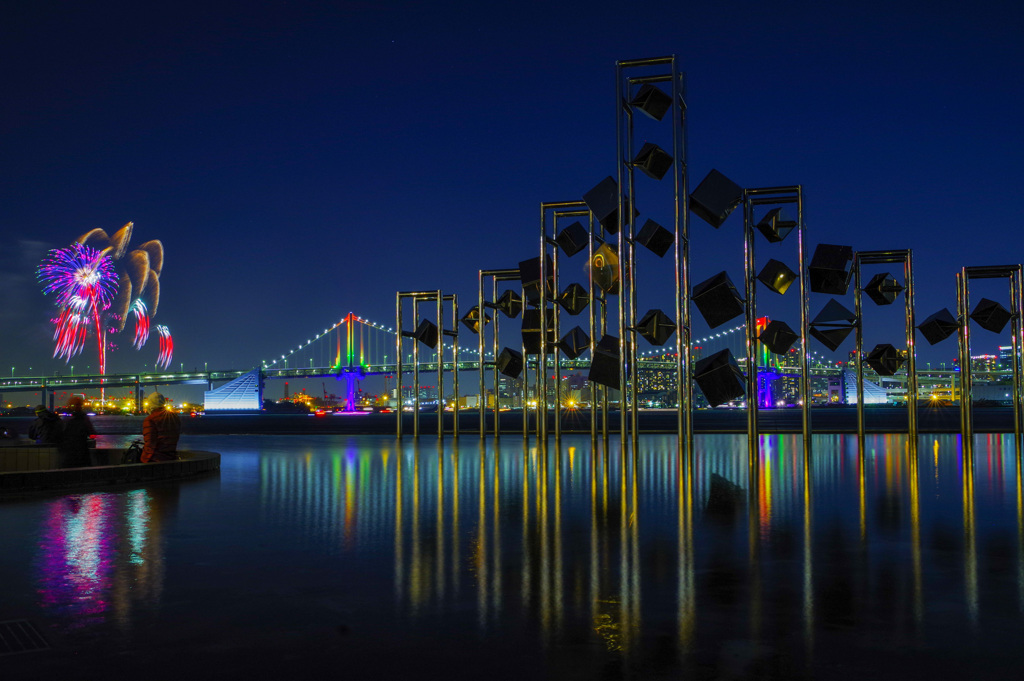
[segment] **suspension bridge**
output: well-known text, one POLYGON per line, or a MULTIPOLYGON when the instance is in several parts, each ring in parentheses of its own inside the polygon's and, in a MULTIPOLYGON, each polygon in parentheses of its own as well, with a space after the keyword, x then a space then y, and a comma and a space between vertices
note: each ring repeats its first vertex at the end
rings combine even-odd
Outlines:
MULTIPOLYGON (((333 324, 297 343, 279 355, 260 361, 255 370, 251 367, 219 370, 155 371, 120 374, 36 375, 14 376, 0 380, 0 392, 40 391, 44 402, 62 392, 71 393, 96 388, 134 388, 139 403, 144 387, 162 385, 203 385, 211 391, 215 385, 238 380, 257 371, 260 381, 329 378, 345 381, 344 401, 350 409, 355 405, 359 382, 371 376, 393 378, 397 368, 397 339, 394 327, 359 316, 350 312, 333 324)), ((414 366, 413 339, 403 339, 403 373, 437 371, 439 361, 443 372, 480 371, 480 361, 475 334, 471 343, 456 345, 457 337, 441 336, 440 348, 419 348, 418 364, 414 366)), ((736 356, 745 356, 743 324, 693 340, 693 351, 695 359, 728 348, 736 356)), ((638 353, 639 369, 654 371, 675 369, 675 354, 653 347, 638 353)), ((761 374, 776 377, 787 373, 777 357, 761 351, 756 358, 761 374)), ((557 358, 558 366, 566 372, 584 372, 590 369, 589 353, 577 359, 557 358)), ((819 375, 838 373, 836 363, 812 355, 812 371, 819 375)), ((507 345, 519 348, 518 329, 508 329, 507 345)), ((492 352, 484 352, 485 367, 495 360, 492 352)), ((549 367, 553 367, 556 359, 553 353, 549 358, 549 367)))

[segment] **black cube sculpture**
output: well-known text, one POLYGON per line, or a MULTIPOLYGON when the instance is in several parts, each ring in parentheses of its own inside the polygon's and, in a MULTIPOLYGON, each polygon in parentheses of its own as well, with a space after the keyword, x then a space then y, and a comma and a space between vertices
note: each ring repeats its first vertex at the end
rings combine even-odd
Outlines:
POLYGON ((422 319, 413 333, 413 337, 427 346, 431 348, 437 348, 439 336, 438 328, 434 323, 427 319, 422 319))
POLYGON ((661 180, 671 168, 673 163, 672 156, 655 144, 646 142, 637 154, 632 161, 632 165, 640 170, 649 177, 656 180, 661 180))
POLYGON ((744 396, 744 376, 730 350, 725 349, 697 362, 694 369, 694 379, 711 406, 713 407, 744 396))
POLYGON ((522 310, 523 305, 521 296, 516 292, 510 289, 506 289, 493 304, 486 304, 492 308, 496 309, 509 318, 514 318, 518 316, 522 310))
POLYGON ((778 320, 771 320, 758 336, 759 341, 767 347, 770 352, 779 355, 785 355, 799 338, 799 335, 792 330, 785 322, 778 320))
POLYGON ((505 347, 496 360, 495 365, 500 374, 513 378, 518 378, 522 371, 524 364, 523 355, 518 351, 505 347))
POLYGON ((715 328, 744 313, 744 301, 724 270, 710 278, 694 286, 692 294, 693 302, 711 329, 715 328))
POLYGON ((905 361, 904 354, 890 344, 877 344, 868 354, 865 359, 865 363, 873 369, 879 376, 893 376, 898 371, 905 361))
POLYGON ((663 257, 667 253, 674 243, 674 237, 672 233, 653 220, 647 219, 640 231, 636 235, 635 240, 639 243, 647 248, 659 257, 663 257))
POLYGON ((550 259, 546 254, 544 260, 543 275, 542 273, 541 260, 540 256, 519 262, 520 279, 527 301, 532 305, 538 305, 541 297, 541 285, 542 275, 546 282, 546 296, 550 298, 553 294, 553 273, 550 259))
POLYGON ((636 94, 630 102, 631 106, 657 121, 661 120, 670 108, 672 103, 671 97, 653 84, 647 83, 642 85, 636 94))
POLYGON ((588 293, 584 287, 577 283, 570 283, 559 296, 557 302, 568 314, 574 316, 579 314, 589 305, 589 297, 588 293))
POLYGON ((555 240, 566 256, 570 257, 583 250, 587 247, 589 239, 587 230, 579 221, 575 221, 558 232, 555 240))
MULTIPOLYGON (((537 308, 528 308, 523 311, 522 326, 521 330, 524 349, 527 355, 539 354, 541 350, 541 310, 537 308)), ((555 349, 556 339, 554 325, 554 309, 549 307, 546 313, 547 331, 547 352, 555 349)))
POLYGON ((856 315, 832 297, 812 321, 810 325, 852 325, 856 320, 856 315))
POLYGON ((689 206, 692 212, 716 228, 720 227, 743 199, 743 189, 714 168, 708 174, 691 194, 689 206))
POLYGON ((898 295, 904 288, 897 280, 888 273, 880 273, 873 276, 866 286, 863 289, 864 293, 877 305, 888 305, 893 303, 898 295))
POLYGON ((978 303, 970 316, 976 323, 984 329, 997 333, 1001 333, 1007 322, 1009 322, 1012 316, 1010 312, 998 302, 983 297, 978 303))
POLYGON ((852 326, 814 327, 810 327, 809 332, 811 335, 831 350, 835 351, 850 334, 855 328, 852 326))
POLYGON ((597 344, 588 376, 589 381, 615 389, 620 389, 619 370, 619 338, 606 333, 597 344))
POLYGON ((781 295, 785 293, 789 287, 797 278, 797 274, 786 265, 780 261, 770 258, 757 276, 758 280, 771 290, 781 295))
POLYGON ((491 317, 485 313, 482 315, 478 306, 473 306, 460 320, 472 333, 479 334, 481 326, 481 316, 483 319, 483 325, 485 326, 491 322, 491 317))
POLYGON ((808 268, 809 285, 812 292, 824 293, 834 295, 846 295, 852 271, 853 249, 848 246, 825 244, 819 244, 816 248, 808 268))
POLYGON ((783 241, 793 229, 797 226, 797 222, 788 217, 782 208, 773 208, 757 223, 756 227, 769 242, 774 243, 783 241))
POLYGON ((836 350, 855 328, 856 315, 832 297, 812 321, 809 331, 811 335, 831 350, 836 350))
MULTIPOLYGON (((583 195, 583 199, 594 216, 606 231, 611 234, 617 234, 622 223, 620 219, 618 207, 619 193, 618 184, 614 178, 608 176, 593 188, 583 195)), ((634 208, 633 212, 634 218, 638 213, 634 208)), ((628 196, 625 203, 629 205, 628 196)))
POLYGON ((564 336, 559 341, 558 346, 568 359, 576 359, 584 353, 589 347, 590 339, 580 326, 575 326, 564 336))
POLYGON ((933 345, 949 337, 958 331, 959 325, 956 319, 947 308, 943 309, 933 314, 928 317, 916 327, 921 333, 929 344, 933 345))
POLYGON ((675 324, 671 318, 659 309, 652 309, 646 313, 642 319, 638 322, 636 329, 638 333, 653 345, 658 346, 664 345, 672 335, 676 328, 675 324))

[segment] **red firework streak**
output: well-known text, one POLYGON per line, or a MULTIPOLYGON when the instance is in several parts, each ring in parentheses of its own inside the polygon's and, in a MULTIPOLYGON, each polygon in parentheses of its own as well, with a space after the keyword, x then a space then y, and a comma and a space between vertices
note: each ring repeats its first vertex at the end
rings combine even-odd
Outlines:
POLYGON ((159 335, 159 352, 156 364, 157 367, 165 369, 169 366, 173 356, 173 339, 167 326, 157 324, 156 329, 159 335))

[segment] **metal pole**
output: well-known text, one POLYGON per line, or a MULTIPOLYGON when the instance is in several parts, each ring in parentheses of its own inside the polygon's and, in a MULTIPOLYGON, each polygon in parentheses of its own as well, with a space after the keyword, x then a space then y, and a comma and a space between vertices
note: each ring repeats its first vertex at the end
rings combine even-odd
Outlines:
MULTIPOLYGON (((855 318, 855 355, 857 412, 858 444, 859 449, 863 449, 865 437, 864 408, 864 395, 863 384, 864 380, 863 365, 863 332, 862 309, 861 272, 861 256, 858 251, 854 256, 855 318)), ((845 398, 845 384, 843 388, 845 398)))
POLYGON ((759 458, 758 406, 758 385, 757 368, 754 356, 754 345, 756 341, 756 304, 754 248, 753 235, 753 217, 750 193, 745 190, 743 198, 744 210, 744 246, 745 324, 744 344, 746 363, 747 421, 748 443, 748 461, 751 468, 751 473, 755 471, 759 458))
POLYGON ((1022 395, 1022 379, 1021 352, 1024 347, 1024 288, 1022 288, 1022 268, 1019 264, 1014 270, 1011 279, 1011 301, 1013 313, 1011 320, 1011 344, 1013 376, 1013 398, 1015 447, 1017 455, 1018 470, 1022 460, 1022 444, 1021 440, 1022 418, 1022 408, 1024 408, 1024 395, 1022 395))
POLYGON ((547 394, 548 384, 546 367, 547 361, 547 331, 548 295, 546 262, 547 264, 546 225, 545 219, 546 215, 545 204, 541 202, 540 211, 540 223, 541 227, 540 242, 540 296, 539 300, 540 338, 540 345, 538 357, 539 372, 537 377, 538 387, 537 421, 536 428, 537 436, 546 443, 547 433, 547 394))
MULTIPOLYGON (((419 342, 414 337, 413 342, 413 370, 414 378, 413 387, 414 395, 413 404, 414 410, 413 425, 414 437, 418 439, 419 435, 419 422, 420 400, 419 377, 419 342)), ((418 301, 413 298, 414 318, 414 329, 418 328, 419 322, 418 301)))
MULTIPOLYGON (((685 450, 692 458, 694 443, 693 414, 693 390, 691 352, 692 343, 691 306, 689 220, 688 161, 687 128, 685 122, 686 105, 685 98, 685 80, 681 85, 683 99, 680 117, 683 121, 681 126, 682 146, 682 155, 684 167, 682 187, 681 225, 681 259, 682 279, 681 284, 683 301, 681 306, 682 315, 679 327, 682 333, 682 353, 678 359, 682 365, 680 381, 683 385, 682 398, 679 408, 685 411, 685 450)), ((673 101, 674 111, 680 106, 679 102, 673 101)))
MULTIPOLYGON (((481 441, 486 437, 486 401, 484 348, 485 344, 486 322, 486 309, 484 305, 483 290, 483 273, 481 269, 478 273, 478 288, 477 307, 479 315, 477 340, 478 350, 478 369, 479 387, 478 400, 479 434, 481 441)), ((498 321, 494 319, 495 326, 498 321)))
POLYGON ((908 378, 907 389, 908 413, 908 439, 912 447, 911 452, 916 458, 918 439, 918 424, 917 405, 919 388, 917 378, 915 329, 916 325, 914 303, 913 262, 913 253, 908 248, 905 252, 904 267, 904 277, 906 284, 905 295, 906 327, 907 357, 907 374, 908 378))
MULTIPOLYGON (((561 389, 562 379, 559 350, 556 346, 553 352, 554 358, 554 431, 556 442, 560 442, 562 413, 561 406, 561 389)), ((552 250, 553 274, 553 292, 556 297, 560 293, 559 273, 560 255, 559 250, 556 246, 552 250)), ((559 338, 560 330, 560 307, 556 301, 552 308, 553 316, 553 324, 555 339, 559 338)), ((557 211, 553 217, 553 231, 557 235, 558 215, 557 211)), ((543 326, 542 345, 546 346, 547 332, 543 326)), ((545 367, 545 376, 547 371, 545 367)))
MULTIPOLYGON (((617 274, 619 289, 617 304, 617 319, 619 338, 619 359, 618 363, 619 383, 619 418, 621 443, 625 448, 627 433, 626 391, 627 380, 625 358, 626 346, 625 271, 627 255, 624 246, 624 224, 627 218, 627 211, 631 212, 631 207, 627 207, 624 195, 625 187, 623 150, 624 146, 622 123, 620 118, 623 104, 622 79, 618 75, 622 66, 621 61, 617 66, 615 102, 616 106, 616 139, 617 161, 616 176, 618 188, 618 242, 617 274)), ((630 213, 629 220, 633 221, 630 213)))
POLYGON ((438 333, 437 347, 436 348, 438 405, 437 416, 438 422, 437 427, 438 439, 443 439, 444 433, 444 407, 443 384, 444 344, 444 328, 443 301, 442 290, 436 291, 436 314, 438 333))
MULTIPOLYGON (((524 379, 521 384, 521 400, 523 420, 522 423, 522 433, 524 441, 528 439, 529 435, 529 417, 527 400, 529 389, 529 357, 526 353, 525 342, 521 340, 521 344, 520 348, 523 358, 524 366, 523 370, 524 374, 524 379)), ((521 285, 520 292, 523 300, 524 312, 526 307, 526 299, 525 290, 521 285)))
POLYGON ((403 335, 402 324, 402 296, 400 292, 396 294, 396 406, 397 420, 396 435, 399 440, 403 437, 403 424, 404 406, 402 394, 403 392, 403 368, 402 353, 403 349, 402 344, 403 335))
POLYGON ((671 64, 672 130, 673 157, 676 163, 673 179, 674 183, 673 224, 674 242, 673 246, 675 297, 674 302, 674 318, 676 322, 676 350, 677 446, 688 453, 687 425, 690 420, 689 405, 684 384, 689 384, 689 370, 684 371, 682 357, 684 295, 686 300, 685 306, 689 307, 689 290, 683 283, 684 269, 688 269, 688 264, 682 261, 680 248, 683 241, 688 239, 685 217, 687 198, 687 172, 685 152, 685 110, 681 105, 684 99, 682 78, 678 70, 677 62, 674 57, 671 64))
POLYGON ((453 396, 454 400, 453 413, 453 435, 457 440, 459 433, 459 413, 460 408, 459 403, 460 398, 459 389, 459 349, 458 306, 457 297, 453 293, 450 297, 452 304, 452 321, 450 333, 453 339, 453 396))
MULTIPOLYGON (((494 316, 492 332, 492 388, 494 392, 493 417, 493 423, 494 433, 496 440, 500 435, 500 430, 499 413, 500 415, 498 390, 499 380, 499 373, 497 367, 497 361, 499 349, 499 338, 498 334, 499 328, 498 319, 500 315, 496 311, 494 316)), ((497 293, 497 279, 493 276, 491 277, 492 285, 492 302, 496 299, 497 293)))
POLYGON ((971 375, 970 344, 969 291, 967 268, 965 266, 957 276, 958 300, 958 319, 961 325, 960 334, 960 406, 962 449, 964 456, 964 465, 967 466, 967 460, 973 456, 973 429, 971 395, 972 388, 971 375))
MULTIPOLYGON (((632 209, 633 201, 636 194, 635 173, 631 161, 633 154, 634 121, 628 101, 620 99, 619 104, 626 128, 625 155, 620 160, 626 167, 628 205, 625 213, 620 213, 620 240, 626 252, 619 259, 625 258, 626 262, 623 267, 625 278, 620 281, 620 293, 627 305, 627 323, 622 329, 622 343, 625 349, 622 361, 627 362, 629 379, 628 386, 624 383, 620 394, 624 407, 627 393, 629 395, 630 411, 630 432, 635 454, 638 442, 638 404, 637 393, 639 389, 636 353, 636 330, 637 316, 636 289, 635 222, 632 209)), ((627 82, 626 94, 629 94, 627 82)))
POLYGON ((806 231, 804 216, 802 186, 797 184, 798 222, 798 252, 800 279, 799 278, 800 307, 801 375, 802 427, 805 466, 810 466, 811 438, 810 406, 811 392, 808 339, 809 331, 809 301, 808 268, 805 249, 806 231))

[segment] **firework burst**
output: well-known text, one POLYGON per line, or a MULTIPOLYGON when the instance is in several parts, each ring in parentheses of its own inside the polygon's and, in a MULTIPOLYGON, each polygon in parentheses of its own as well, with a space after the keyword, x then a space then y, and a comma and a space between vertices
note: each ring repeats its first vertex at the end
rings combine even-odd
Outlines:
POLYGON ((63 357, 66 361, 82 351, 90 324, 94 324, 98 344, 100 373, 105 371, 105 338, 100 315, 110 307, 118 288, 118 278, 111 258, 97 249, 75 243, 71 247, 51 250, 37 270, 37 274, 45 295, 54 294, 60 313, 55 321, 55 356, 63 357))
POLYGON ((82 352, 89 335, 95 332, 99 353, 100 375, 105 373, 105 358, 107 350, 114 351, 118 346, 108 338, 122 331, 129 316, 135 317, 135 328, 132 346, 141 350, 151 336, 151 328, 159 332, 158 365, 167 368, 173 354, 173 342, 167 326, 150 326, 157 311, 160 295, 160 277, 164 259, 162 242, 155 240, 146 242, 134 249, 129 249, 134 224, 130 222, 109 236, 103 229, 94 229, 82 235, 68 248, 51 250, 38 268, 37 274, 46 294, 53 294, 60 313, 53 319, 55 348, 54 355, 69 360, 82 352))
POLYGON ((45 294, 57 294, 56 304, 62 308, 75 304, 77 299, 85 299, 102 310, 108 309, 118 290, 118 280, 112 260, 97 249, 76 243, 69 247, 50 250, 37 272, 45 294))

